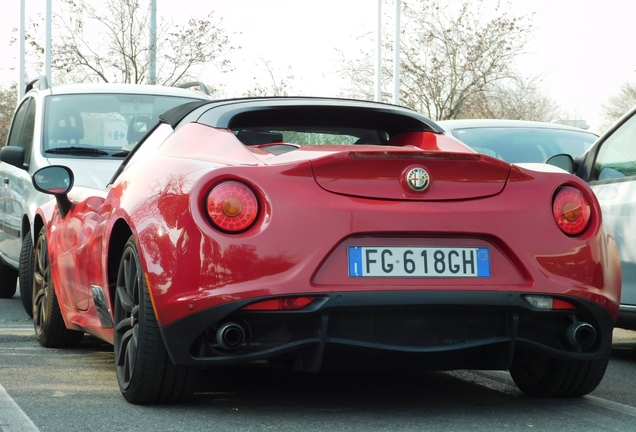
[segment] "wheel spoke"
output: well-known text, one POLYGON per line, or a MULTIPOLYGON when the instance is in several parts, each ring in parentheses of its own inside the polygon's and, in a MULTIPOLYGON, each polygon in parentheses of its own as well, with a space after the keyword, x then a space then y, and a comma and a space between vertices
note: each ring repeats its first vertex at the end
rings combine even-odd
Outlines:
POLYGON ((50 300, 49 285, 50 287, 50 270, 45 238, 40 236, 36 244, 34 268, 34 282, 32 295, 33 309, 33 320, 35 329, 38 334, 42 333, 47 321, 47 307, 50 300))
POLYGON ((37 317, 38 322, 36 322, 36 325, 41 325, 45 318, 46 318, 45 313, 48 302, 48 296, 45 288, 43 287, 36 290, 35 295, 33 299, 34 311, 34 321, 37 317))
POLYGON ((43 306, 45 302, 46 299, 45 298, 46 296, 44 290, 38 290, 34 299, 34 304, 38 307, 43 306))
POLYGON ((133 334, 132 328, 123 333, 120 341, 118 345, 118 351, 117 349, 118 355, 116 361, 116 365, 124 365, 126 353, 129 347, 129 343, 131 338, 132 338, 133 334))
POLYGON ((40 273, 36 272, 35 274, 34 272, 34 279, 36 284, 38 285, 42 285, 44 281, 44 279, 42 275, 40 273))
POLYGON ((42 271, 48 268, 48 254, 46 248, 46 240, 40 239, 37 246, 37 266, 40 271, 42 271))
POLYGON ((41 297, 35 305, 35 309, 33 315, 34 326, 37 333, 41 334, 43 330, 41 329, 46 326, 46 315, 45 298, 41 297))
POLYGON ((129 319, 124 319, 122 320, 116 324, 115 329, 116 332, 123 335, 127 333, 128 331, 132 329, 132 327, 129 319))
POLYGON ((138 279, 136 264, 133 258, 132 253, 126 263, 125 272, 125 282, 127 290, 133 299, 134 300, 138 300, 136 295, 138 288, 137 277, 138 279))
POLYGON ((126 358, 128 369, 127 367, 128 373, 128 377, 131 378, 134 372, 135 360, 137 352, 137 328, 135 327, 132 332, 132 336, 128 345, 127 350, 127 358, 126 358))
POLYGON ((131 315, 134 319, 136 324, 139 318, 139 312, 140 308, 138 304, 132 309, 131 314, 131 315))
POLYGON ((46 312, 46 308, 44 306, 39 309, 40 322, 40 326, 41 326, 45 325, 47 316, 46 312))
POLYGON ((131 313, 134 307, 135 307, 134 298, 131 297, 126 286, 117 286, 116 290, 117 292, 117 296, 119 300, 122 307, 126 312, 131 313))

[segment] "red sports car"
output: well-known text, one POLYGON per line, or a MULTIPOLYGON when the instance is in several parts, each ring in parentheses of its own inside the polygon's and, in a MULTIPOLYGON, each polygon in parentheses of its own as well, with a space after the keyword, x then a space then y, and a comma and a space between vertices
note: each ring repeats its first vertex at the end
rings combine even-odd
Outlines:
POLYGON ((188 103, 170 110, 130 154, 105 190, 73 187, 73 174, 67 167, 49 166, 33 174, 34 186, 57 197, 38 210, 33 300, 35 333, 45 347, 75 346, 86 332, 113 344, 117 376, 123 396, 132 403, 176 402, 192 396, 198 369, 232 364, 256 362, 313 372, 335 368, 420 368, 442 370, 463 368, 508 370, 522 392, 547 397, 584 395, 595 389, 605 373, 620 296, 620 268, 615 241, 604 231, 598 202, 585 182, 553 166, 540 164, 514 165, 476 152, 446 134, 434 122, 406 108, 372 102, 313 98, 260 98, 188 103))

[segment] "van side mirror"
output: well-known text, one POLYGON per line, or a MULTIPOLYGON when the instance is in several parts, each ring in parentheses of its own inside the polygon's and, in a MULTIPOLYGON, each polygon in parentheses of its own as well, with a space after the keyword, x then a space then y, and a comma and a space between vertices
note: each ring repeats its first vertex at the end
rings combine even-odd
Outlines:
POLYGON ((0 161, 7 163, 18 168, 25 169, 29 168, 24 166, 25 155, 24 148, 16 146, 5 146, 0 149, 0 161))

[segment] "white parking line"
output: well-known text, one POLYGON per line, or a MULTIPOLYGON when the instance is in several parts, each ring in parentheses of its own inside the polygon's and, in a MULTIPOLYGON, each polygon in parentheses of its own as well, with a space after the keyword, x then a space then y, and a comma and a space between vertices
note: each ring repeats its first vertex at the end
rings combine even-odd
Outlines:
POLYGON ((5 334, 13 334, 17 333, 24 334, 33 334, 35 339, 33 324, 24 324, 26 325, 4 326, 0 329, 0 333, 5 334))
POLYGON ((0 430, 3 432, 39 432, 39 430, 31 420, 20 408, 6 391, 2 385, 0 385, 0 430))
MULTIPOLYGON (((487 388, 507 394, 520 394, 520 391, 514 387, 491 377, 501 374, 507 374, 507 372, 501 371, 448 371, 447 374, 469 381, 487 388), (479 378, 476 380, 471 376, 479 378)), ((626 415, 632 417, 636 417, 636 407, 623 404, 591 395, 587 395, 581 398, 562 399, 560 403, 569 404, 574 407, 583 408, 586 406, 594 406, 626 415)))
POLYGON ((615 402, 605 399, 590 395, 585 396, 585 398, 588 402, 592 402, 593 404, 603 408, 617 412, 634 417, 636 417, 636 408, 631 406, 615 402))

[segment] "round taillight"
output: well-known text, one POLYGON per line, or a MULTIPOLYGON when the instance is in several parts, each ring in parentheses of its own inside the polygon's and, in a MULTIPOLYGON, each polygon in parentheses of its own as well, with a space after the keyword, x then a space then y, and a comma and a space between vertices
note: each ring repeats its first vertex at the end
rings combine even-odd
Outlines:
POLYGON ((250 227, 255 222, 258 212, 258 201, 255 195, 249 187, 237 181, 225 181, 215 186, 209 193, 207 197, 207 212, 213 224, 220 229, 224 231, 234 233, 243 231, 250 227))
POLYGON ((572 187, 565 187, 556 194, 553 204, 553 212, 554 218, 559 228, 565 233, 569 235, 577 235, 583 232, 587 227, 590 219, 591 209, 589 204, 581 191, 572 187))

